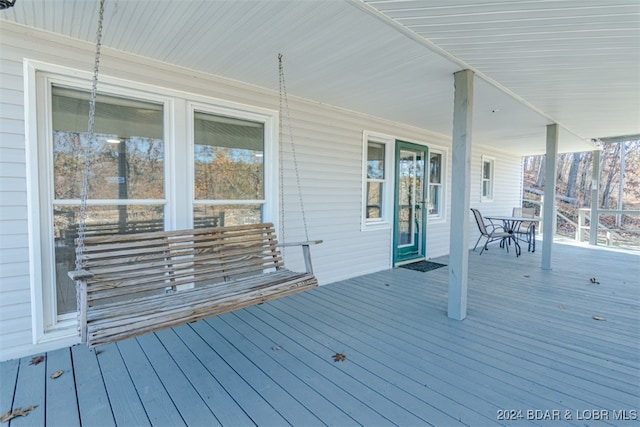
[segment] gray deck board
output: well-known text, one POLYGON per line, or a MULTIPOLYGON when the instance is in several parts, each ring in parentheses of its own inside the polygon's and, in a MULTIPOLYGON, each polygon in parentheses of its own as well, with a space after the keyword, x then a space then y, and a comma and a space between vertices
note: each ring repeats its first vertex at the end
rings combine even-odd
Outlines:
MULTIPOLYGON (((154 333, 138 337, 137 339, 164 386, 187 425, 205 425, 210 426, 221 425, 213 412, 216 405, 220 405, 222 400, 212 387, 206 387, 202 392, 200 381, 204 381, 204 385, 215 383, 215 380, 204 375, 204 369, 197 371, 197 363, 193 363, 192 359, 183 358, 182 354, 185 350, 184 344, 176 338, 179 348, 171 347, 170 339, 161 341, 154 333), (193 370, 197 373, 190 375, 193 370)), ((176 337, 174 333, 170 330, 164 331, 170 336, 176 337)), ((186 352, 193 357, 187 348, 186 352)))
POLYGON ((115 421, 107 392, 98 361, 96 356, 96 352, 101 350, 90 350, 84 346, 77 346, 71 348, 73 363, 76 391, 77 403, 81 421, 83 426, 111 426, 115 425, 115 421))
POLYGON ((151 424, 156 425, 161 424, 170 425, 178 427, 186 424, 140 346, 136 340, 128 339, 118 343, 117 346, 119 350, 139 397, 151 424))
MULTIPOLYGON (((399 268, 362 276, 271 302, 90 350, 82 345, 47 353, 45 362, 30 366, 31 357, 0 363, 0 410, 38 405, 27 417, 13 419, 8 426, 39 425, 51 426, 101 425, 212 426, 353 425, 448 426, 537 425, 614 426, 637 425, 640 408, 640 255, 564 245, 554 245, 553 270, 540 270, 540 254, 523 253, 519 258, 496 247, 482 254, 470 252, 468 315, 462 323, 446 317, 448 270, 444 267, 425 273, 399 268), (560 420, 527 419, 527 410, 559 411, 560 420), (500 410, 520 411, 523 419, 509 420, 497 418, 500 410), (595 411, 607 411, 607 419, 587 419, 595 411), (337 352, 346 354, 345 362, 333 362, 332 355, 337 352), (57 369, 65 372, 56 380, 49 378, 57 369), (636 420, 619 420, 621 414, 636 420)), ((434 260, 447 264, 446 257, 434 260)))
MULTIPOLYGON (((303 358, 307 359, 310 365, 321 375, 333 382, 335 388, 339 387, 346 391, 356 394, 364 404, 375 409, 382 417, 378 417, 377 423, 385 423, 392 414, 399 423, 406 425, 413 425, 424 423, 424 420, 396 405, 394 401, 385 397, 385 389, 390 385, 384 383, 367 371, 360 369, 355 365, 349 365, 342 362, 333 362, 332 355, 339 351, 337 346, 330 343, 319 343, 312 338, 302 332, 290 329, 286 321, 276 325, 285 335, 289 335, 295 338, 296 343, 303 347, 299 349, 303 358)), ((289 349, 289 344, 285 341, 284 345, 289 349)), ((397 392, 403 393, 402 389, 397 392)))
MULTIPOLYGON (((337 406, 333 404, 320 393, 306 383, 289 369, 288 365, 301 362, 289 358, 285 363, 282 349, 237 317, 225 315, 207 319, 207 323, 232 343, 234 347, 258 367, 284 390, 308 410, 311 415, 301 420, 302 424, 309 425, 317 424, 326 425, 338 425, 342 426, 357 425, 357 423, 337 406)), ((296 425, 296 420, 289 416, 289 409, 284 413, 289 422, 296 425)))
POLYGON ((252 384, 248 383, 230 366, 228 361, 223 358, 199 335, 188 325, 182 325, 174 329, 200 362, 216 379, 233 399, 236 405, 243 409, 252 421, 257 424, 288 425, 286 419, 264 399, 252 384))
MULTIPOLYGON (((548 358, 548 353, 539 355, 537 349, 538 341, 524 339, 517 335, 505 333, 503 329, 493 328, 489 334, 486 329, 491 329, 493 325, 484 325, 464 338, 467 345, 475 344, 477 349, 495 346, 494 342, 499 342, 499 351, 511 359, 515 357, 525 362, 524 366, 530 372, 534 372, 540 367, 544 368, 548 358), (494 338, 503 332, 502 339, 498 340, 494 338), (518 346, 511 343, 515 340, 519 340, 518 346)), ((573 353, 565 352, 556 346, 550 349, 557 353, 560 351, 559 357, 565 355, 570 356, 561 362, 566 364, 566 372, 571 376, 566 381, 583 378, 587 378, 595 388, 593 392, 598 393, 598 382, 593 379, 589 367, 597 367, 583 362, 572 367, 573 353)), ((598 378, 607 387, 617 386, 623 389, 627 393, 633 391, 634 386, 630 381, 629 372, 626 372, 624 378, 612 379, 608 376, 598 378)), ((414 323, 407 323, 410 319, 409 312, 403 318, 405 327, 412 329, 418 328, 422 321, 419 316, 414 323)), ((608 393, 612 394, 611 390, 607 388, 608 393)), ((505 361, 512 363, 513 359, 505 361)), ((371 311, 367 307, 364 311, 371 311)), ((629 394, 623 394, 623 398, 629 394)), ((386 336, 383 331, 382 336, 386 336)))
POLYGON ((37 364, 31 364, 32 357, 20 358, 20 363, 14 397, 13 408, 26 408, 32 406, 36 408, 29 412, 27 416, 22 416, 15 418, 9 422, 9 427, 36 426, 40 426, 45 425, 45 414, 46 408, 44 402, 46 370, 46 360, 37 364))
MULTIPOLYGON (((255 355, 243 353, 239 348, 231 344, 227 339, 233 340, 234 335, 228 336, 217 331, 215 326, 223 326, 214 321, 210 324, 206 322, 197 322, 192 325, 193 329, 222 357, 226 360, 229 365, 246 383, 250 384, 255 391, 291 425, 306 425, 313 426, 322 424, 318 418, 292 395, 297 390, 283 387, 265 371, 267 366, 256 366, 249 357, 255 358, 255 355)), ((239 343, 246 339, 245 337, 237 336, 239 343)), ((230 332, 225 328, 221 327, 226 332, 230 332)))
POLYGON ((103 377, 104 383, 108 393, 110 403, 115 420, 117 425, 123 425, 150 426, 151 424, 141 400, 125 363, 116 344, 112 343, 101 347, 97 350, 100 367, 103 377))
MULTIPOLYGON (((241 321, 265 337, 266 343, 271 347, 278 346, 277 359, 306 384, 322 395, 359 424, 363 425, 382 424, 391 424, 390 420, 384 420, 379 413, 352 394, 354 390, 345 389, 321 371, 327 368, 325 358, 330 357, 333 353, 327 354, 319 361, 315 355, 310 355, 308 350, 294 338, 282 332, 279 328, 262 322, 247 310, 232 313, 239 318, 237 322, 233 322, 234 326, 238 325, 241 321)), ((341 414, 322 414, 323 417, 332 416, 341 416, 341 414)))
POLYGON ((15 359, 0 363, 0 412, 10 411, 12 409, 16 385, 20 363, 20 359, 15 359))
POLYGON ((57 425, 71 427, 80 425, 80 419, 77 405, 76 404, 75 385, 70 348, 66 348, 47 353, 46 368, 46 406, 45 410, 46 424, 51 425, 57 425), (62 371, 62 375, 56 378, 52 378, 57 371, 62 371))

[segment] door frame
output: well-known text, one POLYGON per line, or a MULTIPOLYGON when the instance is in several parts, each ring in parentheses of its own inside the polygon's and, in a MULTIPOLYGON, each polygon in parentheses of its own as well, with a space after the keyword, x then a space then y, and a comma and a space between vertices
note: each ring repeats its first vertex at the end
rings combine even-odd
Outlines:
POLYGON ((429 149, 426 145, 422 145, 401 140, 396 140, 394 154, 394 195, 393 218, 393 225, 392 229, 393 237, 392 260, 394 266, 427 258, 426 257, 426 251, 427 225, 428 213, 425 207, 428 200, 428 189, 429 185, 427 172, 429 159, 429 149), (423 163, 422 186, 422 193, 420 196, 422 208, 422 212, 420 222, 421 229, 415 246, 416 254, 403 254, 399 253, 398 242, 399 199, 400 172, 399 161, 400 150, 407 150, 424 153, 423 163))

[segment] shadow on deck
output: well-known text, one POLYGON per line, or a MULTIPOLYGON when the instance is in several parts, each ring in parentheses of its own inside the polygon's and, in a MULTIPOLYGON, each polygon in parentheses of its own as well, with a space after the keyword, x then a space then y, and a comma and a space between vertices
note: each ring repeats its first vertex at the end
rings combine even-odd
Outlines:
MULTIPOLYGON (((519 258, 493 247, 482 255, 470 252, 468 318, 461 322, 447 319, 447 267, 423 273, 400 268, 354 278, 265 304, 91 350, 80 346, 49 352, 42 363, 30 365, 31 357, 0 363, 0 411, 38 405, 26 416, 13 419, 9 426, 36 425, 168 425, 210 426, 215 425, 367 425, 437 426, 544 425, 637 425, 640 407, 640 257, 634 254, 555 244, 552 271, 540 270, 540 254, 525 253, 519 258), (334 353, 344 353, 346 361, 333 362, 334 353), (50 376, 59 369, 64 373, 55 380, 50 376)), ((446 257, 434 261, 447 263, 446 257)))

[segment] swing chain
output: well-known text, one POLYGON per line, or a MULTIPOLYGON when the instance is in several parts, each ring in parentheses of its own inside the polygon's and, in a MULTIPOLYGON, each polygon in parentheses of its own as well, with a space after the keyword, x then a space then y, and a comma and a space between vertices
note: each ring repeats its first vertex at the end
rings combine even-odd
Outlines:
POLYGON ((104 7, 105 0, 100 0, 99 9, 98 26, 96 36, 96 43, 92 84, 89 107, 88 132, 88 139, 86 145, 81 144, 84 161, 84 170, 82 178, 81 196, 79 217, 78 234, 75 253, 76 254, 75 265, 77 271, 82 270, 82 255, 84 251, 84 244, 86 228, 87 204, 90 168, 91 164, 90 157, 90 152, 95 139, 95 110, 99 69, 100 63, 100 53, 102 42, 104 7))
MULTIPOLYGON (((283 110, 286 114, 287 125, 289 132, 289 138, 293 160, 296 181, 301 212, 306 241, 309 241, 308 229, 303 201, 297 157, 293 136, 288 98, 285 80, 283 63, 282 59, 284 55, 278 54, 279 68, 280 97, 279 100, 280 113, 279 117, 281 134, 283 133, 282 116, 283 110)), ((283 144, 281 142, 280 147, 280 161, 281 165, 280 170, 281 202, 281 219, 282 229, 280 233, 283 241, 285 241, 284 236, 284 196, 283 192, 284 184, 283 178, 284 174, 283 144)))

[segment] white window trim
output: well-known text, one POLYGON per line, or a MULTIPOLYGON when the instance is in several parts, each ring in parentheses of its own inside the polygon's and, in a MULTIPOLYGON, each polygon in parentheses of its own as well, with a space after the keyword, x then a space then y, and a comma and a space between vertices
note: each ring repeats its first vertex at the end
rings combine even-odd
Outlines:
MULTIPOLYGON (((432 224, 439 223, 444 223, 446 220, 446 193, 447 185, 446 187, 447 171, 447 151, 442 148, 437 148, 429 147, 429 156, 433 153, 441 155, 441 173, 440 180, 441 196, 439 210, 438 214, 428 214, 428 222, 432 224)), ((427 201, 430 197, 431 185, 429 181, 428 186, 428 190, 427 201)))
POLYGON ((385 229, 391 229, 393 222, 393 192, 394 158, 395 138, 391 136, 379 133, 364 131, 363 136, 362 165, 362 192, 361 227, 362 231, 367 231, 385 229), (384 144, 385 148, 385 178, 383 181, 383 200, 381 208, 381 219, 366 219, 367 193, 367 184, 368 180, 367 173, 367 166, 368 142, 384 144))
MULTIPOLYGON (((51 278, 55 277, 53 239, 51 235, 53 220, 51 211, 48 207, 52 205, 53 183, 50 179, 53 159, 48 150, 40 150, 41 143, 51 139, 49 111, 51 103, 50 87, 52 82, 86 90, 91 90, 92 73, 26 58, 23 63, 24 70, 26 162, 27 172, 30 274, 32 317, 32 343, 37 344, 55 341, 65 345, 78 342, 75 315, 57 316, 54 302, 55 284, 51 285, 51 278), (44 93, 48 99, 44 102, 36 97, 44 93)), ((264 220, 273 222, 278 231, 278 164, 278 111, 233 102, 107 76, 101 76, 98 90, 125 97, 135 97, 163 104, 164 108, 165 169, 165 199, 153 201, 159 203, 165 203, 165 224, 168 229, 188 228, 183 218, 191 218, 193 210, 193 167, 192 160, 193 142, 192 108, 261 122, 265 123, 265 191, 264 220), (190 148, 185 150, 184 140, 190 148)))
MULTIPOLYGON (((263 208, 263 221, 274 223, 277 233, 280 229, 278 210, 278 175, 279 157, 277 148, 278 140, 277 124, 279 119, 277 111, 250 111, 246 108, 230 108, 229 106, 213 105, 209 103, 187 101, 188 121, 187 131, 188 131, 187 141, 195 141, 193 123, 196 111, 215 115, 231 117, 264 124, 264 155, 263 162, 264 200, 236 200, 198 201, 198 204, 220 205, 235 204, 261 204, 263 208)), ((189 166, 187 176, 188 181, 183 188, 187 189, 189 200, 185 204, 189 214, 183 217, 192 219, 192 215, 195 201, 194 177, 195 173, 193 163, 195 146, 189 143, 188 152, 189 166)), ((192 223, 186 225, 187 229, 193 227, 192 223)))
POLYGON ((494 198, 495 182, 495 158, 487 155, 481 155, 480 182, 480 198, 481 202, 493 202, 494 198), (485 197, 483 193, 485 180, 484 177, 484 167, 485 163, 491 163, 491 168, 489 181, 490 185, 490 197, 485 197))

